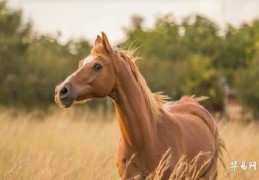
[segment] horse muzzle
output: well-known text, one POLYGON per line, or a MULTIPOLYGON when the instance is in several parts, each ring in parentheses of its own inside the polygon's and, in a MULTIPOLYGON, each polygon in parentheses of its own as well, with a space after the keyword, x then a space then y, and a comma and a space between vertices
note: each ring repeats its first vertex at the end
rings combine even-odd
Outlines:
POLYGON ((70 83, 61 83, 60 85, 56 86, 55 93, 55 102, 62 107, 69 108, 73 103, 75 99, 75 96, 73 92, 72 85, 71 87, 70 83))

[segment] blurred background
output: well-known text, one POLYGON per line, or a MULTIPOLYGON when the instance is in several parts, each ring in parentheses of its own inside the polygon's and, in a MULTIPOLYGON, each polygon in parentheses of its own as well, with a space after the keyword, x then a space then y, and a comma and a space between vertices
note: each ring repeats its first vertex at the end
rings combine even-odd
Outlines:
MULTIPOLYGON (((208 96, 210 99, 207 105, 211 112, 217 112, 221 115, 230 116, 228 110, 241 115, 245 115, 247 120, 254 118, 258 119, 259 93, 259 70, 258 66, 259 60, 259 2, 254 0, 246 1, 223 0, 175 1, 124 1, 111 0, 107 1, 69 1, 10 0, 1 2, 0 34, 1 38, 0 55, 1 60, 0 73, 0 102, 1 106, 13 106, 26 109, 37 108, 47 108, 53 105, 53 92, 56 85, 77 68, 78 61, 88 55, 96 36, 102 31, 106 32, 112 44, 123 48, 140 47, 138 53, 143 59, 138 64, 152 91, 163 91, 175 100, 184 95, 208 96)), ((95 101, 88 106, 100 104, 95 101)), ((238 116, 232 116, 236 120, 241 118, 238 116)))
MULTIPOLYGON (((151 0, 97 0, 93 1, 89 0, 10 0, 0 1, 0 136, 1 141, 0 148, 1 152, 0 159, 0 176, 4 179, 22 177, 26 179, 51 179, 57 177, 61 179, 107 179, 107 173, 111 180, 118 177, 113 161, 103 159, 108 156, 115 154, 118 135, 118 129, 111 120, 115 119, 110 100, 95 100, 89 103, 68 109, 58 109, 54 102, 54 90, 56 85, 63 81, 66 77, 77 69, 78 61, 88 55, 97 35, 104 31, 108 36, 114 47, 118 46, 125 49, 132 48, 138 48, 138 56, 143 57, 137 64, 152 91, 162 91, 170 96, 173 101, 184 95, 209 96, 208 100, 202 102, 217 119, 235 123, 220 125, 223 136, 230 148, 232 159, 226 161, 228 168, 230 160, 236 160, 240 162, 246 160, 253 160, 259 163, 258 144, 259 97, 259 0, 163 0, 159 1, 151 0), (107 162, 112 165, 106 166, 107 162)), ((245 174, 241 171, 233 177, 248 179, 257 179, 259 174, 252 171, 245 174)), ((221 173, 223 180, 226 173, 221 173)))

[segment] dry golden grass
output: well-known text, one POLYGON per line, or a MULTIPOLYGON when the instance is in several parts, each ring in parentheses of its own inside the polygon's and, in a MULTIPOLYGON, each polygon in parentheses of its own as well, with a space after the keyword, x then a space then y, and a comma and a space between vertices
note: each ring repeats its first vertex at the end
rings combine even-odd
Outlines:
POLYGON ((105 123, 99 120, 104 118, 102 115, 94 114, 88 111, 84 112, 80 110, 76 112, 74 109, 64 110, 61 109, 44 116, 38 113, 18 115, 10 115, 13 113, 1 111, 0 116, 0 179, 60 179, 118 179, 114 161, 119 134, 115 122, 105 123))
MULTIPOLYGON (((224 140, 226 144, 226 147, 228 151, 228 156, 225 152, 224 162, 225 161, 231 179, 238 180, 259 180, 259 124, 254 122, 249 124, 237 122, 233 123, 219 123, 219 129, 224 140), (249 170, 249 166, 248 164, 252 161, 257 162, 257 170, 249 170), (231 167, 230 163, 233 161, 237 161, 238 167, 236 171, 230 168, 231 167), (245 171, 240 168, 242 161, 244 161, 248 167, 245 171)), ((219 179, 229 179, 225 170, 221 166, 219 169, 219 179)))
MULTIPOLYGON (((169 180, 189 180, 187 179, 195 180, 199 177, 201 173, 203 168, 208 165, 209 161, 209 159, 203 163, 201 167, 197 167, 199 161, 204 158, 202 157, 206 157, 211 153, 206 153, 200 152, 199 154, 194 157, 191 161, 188 161, 185 156, 182 156, 176 165, 175 168, 169 177, 169 180)), ((160 161, 160 162, 154 171, 155 172, 150 173, 148 177, 145 179, 150 180, 160 180, 162 179, 164 174, 169 167, 170 167, 170 163, 173 153, 171 149, 169 149, 163 156, 160 161)))
MULTIPOLYGON (((102 111, 93 112, 86 110, 72 108, 64 110, 58 109, 45 113, 47 114, 36 112, 28 114, 24 113, 18 113, 13 110, 0 110, 0 179, 24 179, 28 180, 53 179, 76 179, 92 179, 97 180, 119 179, 115 165, 116 151, 119 138, 119 132, 114 115, 109 115, 112 120, 105 122, 102 111)), ((225 124, 220 123, 219 128, 227 146, 230 155, 224 157, 231 179, 259 180, 259 168, 255 171, 251 170, 242 171, 239 167, 235 172, 230 168, 230 162, 236 160, 239 164, 243 161, 256 161, 259 165, 259 126, 254 124, 244 125, 246 124, 232 123, 225 124)), ((167 167, 165 155, 164 161, 162 161, 155 172, 148 177, 156 177, 163 172, 163 168, 167 167)), ((220 165, 218 179, 229 179, 225 170, 220 165)), ((174 172, 174 179, 179 179, 181 170, 174 172)), ((182 164, 179 169, 186 166, 186 164, 182 164)))

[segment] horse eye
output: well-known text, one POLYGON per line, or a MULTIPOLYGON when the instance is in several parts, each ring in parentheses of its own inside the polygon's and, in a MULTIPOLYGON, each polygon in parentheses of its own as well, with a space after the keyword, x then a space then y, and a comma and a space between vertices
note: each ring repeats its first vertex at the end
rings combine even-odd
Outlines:
POLYGON ((96 63, 95 65, 94 63, 93 70, 97 72, 101 70, 102 68, 102 66, 100 64, 96 63))

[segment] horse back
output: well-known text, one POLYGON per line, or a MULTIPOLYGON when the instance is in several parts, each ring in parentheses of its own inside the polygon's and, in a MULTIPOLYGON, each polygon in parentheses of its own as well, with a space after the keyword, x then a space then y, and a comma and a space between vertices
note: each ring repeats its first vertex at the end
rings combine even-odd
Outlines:
POLYGON ((202 121, 202 122, 206 124, 206 125, 214 135, 215 131, 216 131, 216 123, 212 115, 197 101, 192 97, 185 96, 180 99, 181 100, 168 102, 164 105, 165 111, 166 109, 169 113, 174 114, 191 115, 199 117, 202 121))

